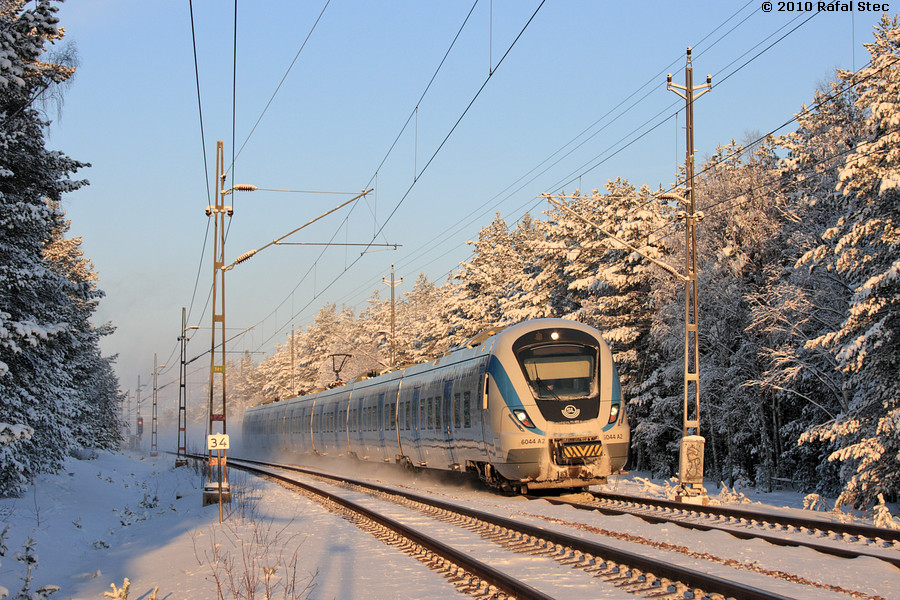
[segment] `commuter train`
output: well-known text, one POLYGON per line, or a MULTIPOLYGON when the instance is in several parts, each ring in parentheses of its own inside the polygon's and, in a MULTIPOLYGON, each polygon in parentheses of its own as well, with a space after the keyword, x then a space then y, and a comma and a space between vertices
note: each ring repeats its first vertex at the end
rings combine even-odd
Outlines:
POLYGON ((538 319, 488 331, 433 361, 406 367, 325 390, 248 408, 243 419, 243 440, 248 451, 257 456, 275 456, 285 452, 314 453, 331 456, 351 456, 364 461, 394 462, 415 468, 476 472, 485 485, 504 491, 526 493, 529 489, 585 487, 606 482, 607 476, 623 468, 628 456, 630 431, 617 371, 609 348, 597 330, 577 322, 560 319, 538 319))

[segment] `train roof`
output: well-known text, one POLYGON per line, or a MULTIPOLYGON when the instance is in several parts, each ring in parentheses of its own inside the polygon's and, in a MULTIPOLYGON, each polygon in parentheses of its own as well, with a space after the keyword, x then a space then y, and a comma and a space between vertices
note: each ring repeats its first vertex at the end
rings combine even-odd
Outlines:
POLYGON ((580 330, 599 337, 599 332, 592 327, 576 321, 558 318, 534 319, 507 326, 496 326, 485 330, 444 354, 428 361, 404 366, 385 372, 373 377, 358 377, 346 384, 325 389, 318 389, 303 395, 277 400, 265 401, 248 408, 248 410, 277 403, 286 405, 291 403, 327 397, 334 393, 342 393, 348 390, 362 389, 387 384, 403 377, 417 374, 441 367, 453 362, 462 362, 476 358, 480 355, 491 353, 496 343, 510 343, 525 333, 539 329, 562 327, 580 330))

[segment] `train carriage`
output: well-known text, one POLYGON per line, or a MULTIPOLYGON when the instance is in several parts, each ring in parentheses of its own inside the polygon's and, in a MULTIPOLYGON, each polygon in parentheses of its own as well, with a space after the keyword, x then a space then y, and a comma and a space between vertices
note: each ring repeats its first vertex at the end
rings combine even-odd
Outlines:
POLYGON ((529 488, 582 487, 605 482, 607 476, 621 469, 627 460, 630 432, 616 368, 608 346, 595 328, 563 319, 538 319, 489 332, 435 360, 319 392, 248 408, 244 421, 244 441, 250 451, 262 455, 285 451, 355 457, 362 461, 391 462, 431 469, 476 472, 487 485, 504 490, 524 491, 529 488))

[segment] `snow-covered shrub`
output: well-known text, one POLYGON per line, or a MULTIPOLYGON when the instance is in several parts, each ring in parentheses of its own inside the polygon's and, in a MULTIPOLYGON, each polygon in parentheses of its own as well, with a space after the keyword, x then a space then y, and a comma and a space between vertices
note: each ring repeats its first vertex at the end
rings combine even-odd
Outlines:
POLYGON ((273 519, 245 521, 238 519, 230 519, 221 526, 210 530, 208 548, 202 550, 195 545, 195 555, 199 563, 209 569, 219 598, 253 598, 257 597, 272 598, 275 593, 287 600, 307 599, 314 587, 314 574, 304 575, 300 569, 300 550, 305 538, 289 533, 290 522, 279 528, 273 519))
MULTIPOLYGON (((17 552, 14 556, 15 560, 19 562, 25 566, 25 573, 22 579, 23 583, 22 587, 15 596, 11 600, 43 600, 59 590, 59 586, 53 585, 45 585, 35 591, 31 591, 32 579, 32 573, 38 566, 38 557, 35 551, 36 541, 30 537, 25 540, 23 552, 17 552)), ((0 589, 0 598, 4 597, 3 592, 9 593, 4 589, 0 589)), ((6 551, 6 547, 0 543, 4 554, 6 551)), ((6 531, 5 529, 2 535, 5 537, 6 531)))
POLYGON ((818 494, 812 493, 805 496, 803 503, 803 507, 805 510, 820 511, 828 511, 825 500, 818 494))
POLYGON ((737 503, 744 504, 752 502, 743 492, 738 492, 734 487, 730 492, 725 482, 721 482, 722 489, 718 496, 719 500, 724 503, 737 503))
POLYGON ((883 494, 878 494, 877 498, 878 502, 873 509, 874 522, 875 526, 891 529, 900 529, 900 519, 894 518, 884 500, 883 494))
POLYGON ((31 439, 34 432, 33 428, 26 425, 16 425, 0 422, 0 496, 13 496, 21 494, 24 490, 28 480, 28 474, 30 470, 28 467, 27 450, 24 446, 31 439))
POLYGON ((105 592, 103 597, 108 597, 117 600, 127 600, 130 587, 130 581, 128 578, 124 578, 123 585, 120 589, 116 587, 115 583, 111 583, 110 586, 112 588, 112 592, 105 592))

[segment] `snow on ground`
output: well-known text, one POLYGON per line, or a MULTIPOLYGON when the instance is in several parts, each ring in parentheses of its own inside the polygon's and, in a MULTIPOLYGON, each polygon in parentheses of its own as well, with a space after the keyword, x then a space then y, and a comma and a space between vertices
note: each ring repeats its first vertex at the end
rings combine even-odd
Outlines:
MULTIPOLYGON (((59 474, 39 477, 32 489, 21 498, 0 500, 0 528, 10 527, 0 549, 0 585, 14 597, 27 580, 25 563, 16 559, 29 538, 34 539, 31 592, 47 584, 61 587, 52 598, 101 599, 130 579, 129 599, 149 600, 158 586, 157 599, 216 599, 253 596, 233 593, 232 587, 255 582, 257 598, 263 598, 267 580, 275 598, 354 599, 445 598, 454 596, 445 578, 413 559, 385 545, 319 505, 271 483, 261 482, 232 470, 233 501, 220 525, 217 505, 201 507, 201 474, 188 467, 174 468, 174 459, 168 453, 152 458, 139 453, 103 454, 91 460, 70 459, 59 474)), ((746 565, 784 571, 816 581, 828 572, 830 584, 886 598, 900 598, 900 571, 874 559, 856 560, 849 569, 847 561, 814 553, 804 556, 760 542, 745 543, 723 533, 698 533, 671 526, 653 526, 632 517, 609 517, 540 502, 496 496, 463 481, 441 482, 436 476, 413 475, 376 464, 361 468, 369 479, 406 488, 426 488, 435 496, 549 527, 559 527, 557 520, 578 521, 593 531, 620 532, 653 537, 657 541, 739 560, 746 565)), ((791 491, 766 494, 745 492, 754 509, 795 510, 803 507, 803 495, 791 491)), ((664 496, 664 483, 629 475, 610 482, 609 491, 664 496)), ((788 588, 787 595, 812 598, 852 596, 810 588, 788 588)), ((629 542, 606 535, 601 542, 628 546, 629 542)), ((695 560, 687 554, 678 559, 689 565, 695 560)), ((758 577, 750 568, 741 577, 758 577)), ((613 590, 608 597, 623 597, 613 590)))

